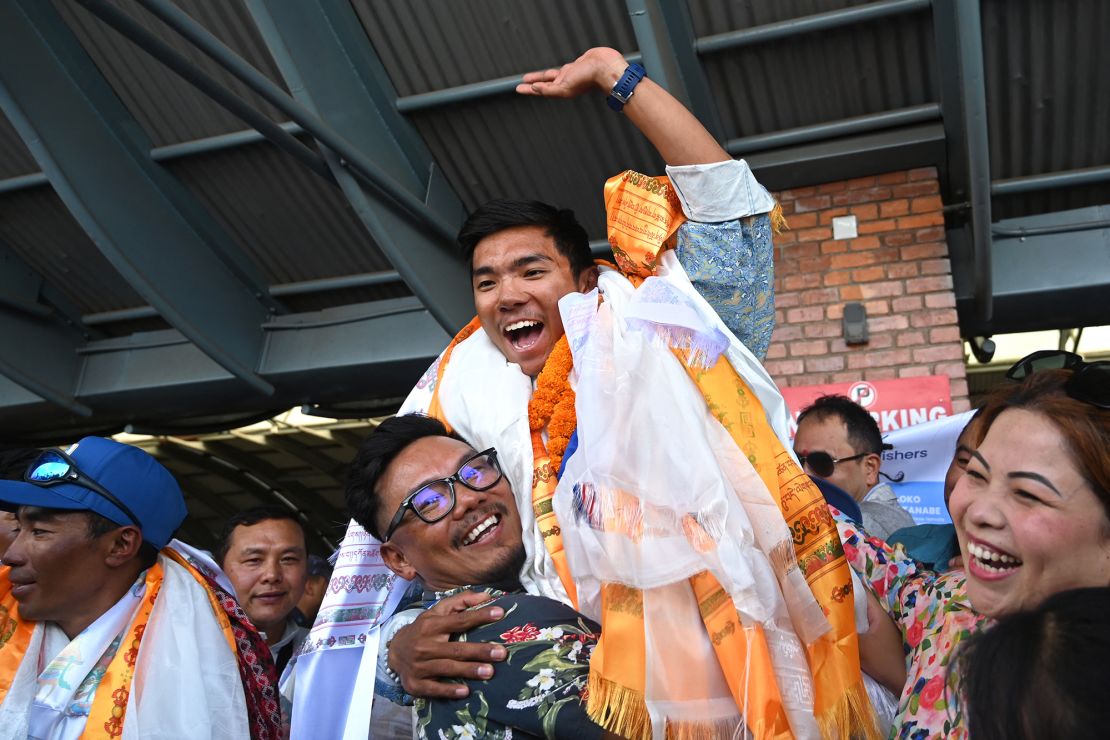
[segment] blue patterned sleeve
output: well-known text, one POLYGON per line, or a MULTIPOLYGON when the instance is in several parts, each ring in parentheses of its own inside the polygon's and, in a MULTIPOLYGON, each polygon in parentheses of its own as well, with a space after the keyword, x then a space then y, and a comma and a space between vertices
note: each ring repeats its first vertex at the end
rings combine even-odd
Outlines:
POLYGON ((774 276, 772 234, 769 216, 765 213, 737 220, 714 223, 686 222, 678 229, 676 239, 676 255, 696 289, 714 309, 725 324, 759 360, 765 359, 774 327, 774 276))

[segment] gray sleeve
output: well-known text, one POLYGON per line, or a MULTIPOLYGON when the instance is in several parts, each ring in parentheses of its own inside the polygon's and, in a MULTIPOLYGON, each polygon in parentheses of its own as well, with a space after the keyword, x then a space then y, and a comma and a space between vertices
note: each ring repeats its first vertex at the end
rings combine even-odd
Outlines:
POLYGON ((859 503, 863 518, 863 528, 870 535, 886 541, 894 532, 904 527, 913 526, 915 523, 910 514, 896 502, 865 502, 859 503))

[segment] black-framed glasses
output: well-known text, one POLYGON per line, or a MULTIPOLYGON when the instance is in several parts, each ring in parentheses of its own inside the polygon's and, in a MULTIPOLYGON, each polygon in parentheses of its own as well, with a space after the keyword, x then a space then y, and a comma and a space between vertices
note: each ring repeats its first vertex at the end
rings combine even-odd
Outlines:
POLYGON ((66 453, 59 450, 47 450, 38 456, 30 465, 24 475, 24 481, 37 486, 45 488, 62 484, 74 484, 92 491, 116 507, 129 518, 134 525, 142 528, 141 520, 119 499, 97 482, 82 472, 74 461, 66 453))
POLYGON ((502 479, 503 475, 497 459, 497 453, 493 447, 476 454, 464 461, 453 475, 426 483, 406 496, 388 526, 382 541, 388 541, 403 520, 406 510, 411 509, 418 518, 428 524, 434 523, 448 516, 453 510, 456 504, 455 481, 472 490, 480 492, 490 489, 502 479))
POLYGON ((798 455, 799 462, 803 468, 808 464, 809 468, 818 476, 824 478, 831 476, 834 472, 837 463, 859 459, 875 453, 867 452, 840 458, 833 458, 829 453, 822 451, 808 451, 798 455))
POLYGON ((1066 382, 1063 388, 1068 395, 1077 400, 1088 403, 1100 408, 1110 408, 1110 361, 1087 362, 1078 354, 1062 350, 1041 350, 1032 353, 1015 363, 1005 374, 1008 379, 1022 381, 1031 375, 1041 371, 1062 369, 1072 371, 1072 375, 1066 382))

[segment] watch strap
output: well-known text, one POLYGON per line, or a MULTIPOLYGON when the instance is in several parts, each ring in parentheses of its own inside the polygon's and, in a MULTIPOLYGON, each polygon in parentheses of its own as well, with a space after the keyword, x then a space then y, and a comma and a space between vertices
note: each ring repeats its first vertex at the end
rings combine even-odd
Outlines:
POLYGON ((607 99, 607 104, 612 110, 620 112, 632 96, 635 88, 642 79, 647 75, 643 66, 637 63, 630 63, 620 78, 612 88, 607 99))

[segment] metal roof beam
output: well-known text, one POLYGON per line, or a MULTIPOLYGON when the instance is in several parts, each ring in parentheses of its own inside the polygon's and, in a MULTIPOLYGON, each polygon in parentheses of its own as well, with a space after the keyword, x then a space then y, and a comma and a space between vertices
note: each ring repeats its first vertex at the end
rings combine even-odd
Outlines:
POLYGON ((332 182, 332 176, 320 155, 297 140, 293 135, 248 104, 236 94, 202 71, 188 59, 145 28, 124 12, 104 0, 78 0, 87 8, 105 22, 222 107, 255 129, 273 144, 292 156, 327 181, 332 182))
MULTIPOLYGON (((277 317, 263 328, 266 336, 259 373, 279 389, 275 395, 265 400, 269 409, 288 408, 307 403, 328 404, 404 397, 451 338, 415 297, 409 297, 277 317)), ((118 431, 130 423, 137 429, 166 429, 165 419, 194 419, 211 430, 224 419, 258 409, 258 399, 243 395, 241 384, 177 331, 167 330, 87 342, 71 354, 76 357, 71 388, 77 402, 97 409, 97 431, 118 431)), ((88 422, 81 422, 24 388, 0 377, 0 439, 15 439, 49 430, 86 429, 88 422)), ((50 337, 35 324, 9 345, 34 358, 50 337)), ((51 361, 27 362, 40 379, 54 373, 64 357, 59 349, 51 361)))
MULTIPOLYGON (((693 39, 693 52, 699 56, 773 41, 927 10, 932 0, 879 0, 871 3, 693 39)), ((668 53, 667 49, 651 39, 652 28, 657 22, 654 15, 656 5, 665 23, 675 23, 674 29, 663 27, 683 68, 690 62, 683 47, 685 37, 693 34, 680 26, 689 20, 688 6, 668 0, 626 0, 642 53, 625 55, 627 60, 648 64, 653 52, 668 53)), ((396 100, 396 109, 404 114, 512 93, 522 75, 512 75, 403 97, 396 100)), ((666 69, 665 65, 653 65, 660 69, 666 69)), ((654 76, 658 73, 648 70, 654 76)))
MULTIPOLYGON (((394 106, 398 112, 406 114, 480 100, 514 93, 517 85, 521 82, 523 73, 493 79, 396 98, 394 106)), ((639 52, 625 55, 627 62, 643 62, 643 56, 639 52)))
POLYGON ((93 409, 74 398, 74 390, 77 386, 82 364, 77 351, 83 342, 80 334, 59 324, 52 316, 45 317, 15 310, 0 304, 0 336, 4 337, 0 351, 0 373, 19 386, 71 414, 90 418, 93 409))
MULTIPOLYGON (((159 163, 236 148, 267 141, 268 137, 256 129, 246 129, 238 131, 153 148, 150 153, 151 160, 159 163)), ((38 172, 0 180, 0 194, 18 191, 48 185, 49 181, 45 174, 38 172)), ((294 122, 288 121, 275 126, 293 136, 304 135, 303 129, 294 122)), ((329 171, 327 175, 330 182, 335 183, 329 171)))
POLYGON ((625 0, 645 68, 649 76, 687 106, 716 139, 722 140, 724 136, 723 125, 710 87, 695 47, 695 34, 687 3, 668 0, 625 0))
POLYGON ((355 210, 412 289, 445 327, 459 328, 473 313, 470 297, 462 281, 450 281, 444 266, 462 266, 453 238, 463 210, 440 172, 432 166, 429 177, 412 170, 412 143, 420 139, 387 121, 393 105, 378 107, 375 102, 384 94, 387 77, 372 52, 352 8, 344 2, 263 4, 247 3, 289 85, 308 105, 292 98, 169 0, 137 0, 145 8, 302 127, 323 145, 325 158, 355 210), (351 107, 351 95, 365 97, 369 105, 351 107), (342 132, 323 121, 332 113, 342 132))
POLYGON ((880 0, 867 4, 848 7, 826 12, 714 35, 697 39, 696 47, 699 54, 709 54, 798 36, 926 10, 931 5, 931 0, 880 0))
POLYGON ((964 336, 981 336, 989 334, 1105 325, 1110 323, 1110 206, 1106 205, 999 221, 995 228, 997 233, 991 246, 993 253, 994 315, 985 323, 970 309, 970 298, 957 298, 961 329, 964 336))
POLYGON ((795 187, 919 167, 935 165, 943 161, 945 140, 944 130, 940 123, 927 123, 844 137, 745 155, 746 160, 764 185, 773 190, 795 187))
POLYGON ((949 239, 951 245, 970 244, 970 255, 965 250, 953 249, 953 271, 958 296, 970 294, 976 324, 990 324, 993 309, 991 213, 991 191, 988 126, 980 6, 979 0, 936 0, 933 4, 933 23, 942 113, 947 143, 947 165, 945 169, 951 202, 970 204, 967 223, 957 226, 967 232, 966 238, 949 239), (972 285, 961 284, 961 275, 972 275, 972 285))
POLYGON ((1110 165, 1086 168, 1010 178, 992 182, 991 193, 996 196, 1026 193, 1110 182, 1110 165))
POLYGON ((405 194, 419 199, 441 224, 451 224, 449 238, 428 231, 401 217, 377 194, 352 177, 339 155, 326 153, 340 186, 371 236, 411 288, 443 326, 453 333, 473 316, 473 303, 465 278, 467 270, 453 237, 465 214, 461 201, 445 180, 416 130, 394 109, 395 91, 348 0, 303 0, 293 3, 275 3, 247 0, 247 6, 282 73, 300 103, 336 128, 338 135, 363 156, 375 162, 405 194))
POLYGON ((729 140, 724 147, 732 155, 746 155, 786 146, 829 140, 842 136, 864 133, 938 120, 941 112, 938 104, 931 103, 887 111, 801 127, 729 140))
POLYGON ((22 260, 16 253, 0 239, 0 336, 5 337, 0 352, 0 373, 27 390, 74 414, 87 417, 92 414, 88 406, 77 401, 73 396, 80 373, 79 348, 88 337, 78 331, 71 317, 51 303, 50 298, 65 305, 65 300, 45 282, 44 278, 22 260))
POLYGON ((0 238, 0 307, 5 307, 25 315, 43 318, 51 316, 53 312, 51 307, 39 301, 44 282, 43 277, 25 263, 4 241, 0 238))
POLYGON ((184 186, 149 159, 150 143, 52 5, 32 0, 13 0, 0 4, 0 105, 69 210, 107 259, 133 287, 173 325, 224 368, 257 392, 271 394, 274 388, 254 371, 264 338, 258 325, 278 305, 268 297, 263 284, 232 240, 184 186))
MULTIPOLYGON (((397 271, 381 271, 373 273, 364 273, 303 281, 269 286, 268 293, 275 298, 280 297, 295 296, 373 286, 402 281, 397 271)), ((139 306, 130 308, 87 314, 80 318, 84 326, 93 326, 154 317, 159 313, 149 306, 139 306)))

